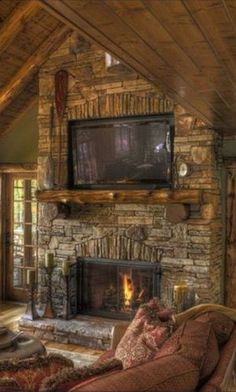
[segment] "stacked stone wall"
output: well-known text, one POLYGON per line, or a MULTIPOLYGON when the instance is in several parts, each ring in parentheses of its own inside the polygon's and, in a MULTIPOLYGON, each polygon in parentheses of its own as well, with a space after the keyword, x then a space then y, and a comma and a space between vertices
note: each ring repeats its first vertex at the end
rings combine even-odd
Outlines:
MULTIPOLYGON (((57 205, 50 203, 41 204, 39 210, 39 263, 42 263, 47 250, 54 252, 59 268, 62 261, 69 258, 73 262, 79 256, 160 262, 162 269, 162 299, 168 300, 169 287, 184 280, 193 283, 201 302, 222 302, 223 294, 222 289, 223 269, 221 208, 220 195, 220 177, 219 137, 215 132, 172 101, 149 83, 130 70, 124 68, 110 74, 105 68, 105 53, 92 45, 81 46, 81 52, 75 56, 71 50, 71 43, 69 38, 41 69, 39 77, 40 98, 39 103, 39 189, 47 188, 45 165, 50 151, 56 167, 57 160, 59 125, 55 114, 52 132, 53 137, 50 145, 50 109, 54 102, 54 77, 57 69, 66 69, 69 74, 69 88, 66 111, 62 126, 63 149, 62 154, 63 166, 62 187, 67 188, 68 128, 68 121, 89 118, 100 118, 167 113, 174 113, 175 121, 175 137, 174 150, 176 166, 181 159, 189 164, 190 174, 182 179, 175 177, 174 188, 199 189, 208 192, 207 196, 199 206, 190 206, 190 214, 188 219, 177 223, 172 223, 166 218, 167 207, 162 205, 134 204, 94 205, 70 205, 70 214, 59 211, 57 205)), ((53 290, 55 307, 60 313, 64 287, 60 269, 55 269, 53 290)), ((42 276, 41 285, 41 293, 45 293, 46 281, 42 276)))

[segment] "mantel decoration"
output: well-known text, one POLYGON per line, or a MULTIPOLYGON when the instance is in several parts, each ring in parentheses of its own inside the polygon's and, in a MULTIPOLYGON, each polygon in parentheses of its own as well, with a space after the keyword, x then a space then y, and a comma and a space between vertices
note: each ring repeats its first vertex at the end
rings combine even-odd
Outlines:
POLYGON ((56 264, 54 260, 54 255, 55 254, 47 252, 45 256, 45 263, 43 267, 45 269, 48 279, 48 286, 47 297, 47 301, 45 309, 44 316, 46 318, 54 318, 55 316, 52 303, 52 293, 51 289, 52 283, 52 277, 53 269, 55 268, 56 264))
POLYGON ((28 289, 29 300, 27 306, 25 314, 23 316, 24 319, 33 320, 37 319, 38 318, 38 314, 35 305, 35 294, 37 286, 36 279, 36 271, 28 268, 26 278, 26 282, 28 289))
POLYGON ((191 166, 185 159, 182 155, 180 155, 176 157, 175 162, 175 166, 176 182, 177 188, 182 188, 184 183, 183 184, 183 179, 188 176, 190 176, 192 171, 191 166))
POLYGON ((105 62, 106 70, 110 73, 120 72, 129 71, 129 69, 119 60, 114 57, 110 54, 109 53, 105 53, 105 62))
POLYGON ((177 314, 192 307, 195 305, 195 291, 193 285, 184 281, 178 283, 173 286, 173 291, 172 295, 173 301, 173 305, 177 314))
POLYGON ((62 128, 63 116, 65 111, 67 99, 68 87, 68 72, 65 70, 59 70, 55 75, 55 103, 58 120, 59 125, 58 140, 58 159, 57 172, 57 176, 56 180, 58 188, 62 187, 61 186, 61 167, 62 161, 61 163, 62 156, 61 158, 62 152, 62 128))

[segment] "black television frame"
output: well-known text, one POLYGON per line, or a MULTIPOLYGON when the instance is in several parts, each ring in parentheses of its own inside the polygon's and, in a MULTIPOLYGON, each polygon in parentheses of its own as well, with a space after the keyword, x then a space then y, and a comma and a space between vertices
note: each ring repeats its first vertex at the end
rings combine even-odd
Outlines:
POLYGON ((68 122, 68 188, 72 190, 83 190, 104 190, 115 189, 119 190, 144 189, 150 189, 150 190, 166 188, 171 189, 173 188, 174 168, 174 141, 175 133, 174 118, 174 114, 172 111, 171 113, 152 115, 118 116, 120 117, 94 118, 89 119, 73 120, 68 122), (73 154, 72 137, 73 127, 75 124, 81 127, 84 125, 88 126, 90 124, 104 124, 124 122, 141 122, 146 120, 155 121, 168 121, 170 128, 170 134, 171 158, 170 167, 171 165, 170 179, 168 182, 160 184, 154 181, 126 183, 117 183, 83 184, 75 185, 74 182, 73 154))

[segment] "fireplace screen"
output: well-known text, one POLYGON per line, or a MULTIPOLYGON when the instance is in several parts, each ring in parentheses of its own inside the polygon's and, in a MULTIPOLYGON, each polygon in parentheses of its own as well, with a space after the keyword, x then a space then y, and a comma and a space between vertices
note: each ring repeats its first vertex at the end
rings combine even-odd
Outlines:
POLYGON ((159 296, 159 291, 160 269, 159 264, 155 264, 144 262, 138 262, 102 259, 80 259, 78 263, 78 308, 80 313, 90 314, 107 317, 126 319, 132 318, 139 305, 147 301, 154 296, 159 296))

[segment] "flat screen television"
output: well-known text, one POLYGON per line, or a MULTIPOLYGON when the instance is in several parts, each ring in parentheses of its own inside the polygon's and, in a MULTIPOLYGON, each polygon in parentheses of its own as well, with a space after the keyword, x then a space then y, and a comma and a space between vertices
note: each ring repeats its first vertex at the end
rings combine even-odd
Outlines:
POLYGON ((149 116, 95 120, 73 121, 69 123, 69 168, 70 188, 77 188, 93 189, 116 188, 123 189, 130 188, 148 188, 152 189, 164 187, 171 187, 172 181, 173 148, 174 132, 174 119, 173 115, 160 115, 158 116, 149 116))

